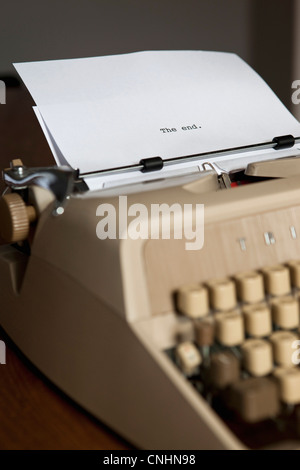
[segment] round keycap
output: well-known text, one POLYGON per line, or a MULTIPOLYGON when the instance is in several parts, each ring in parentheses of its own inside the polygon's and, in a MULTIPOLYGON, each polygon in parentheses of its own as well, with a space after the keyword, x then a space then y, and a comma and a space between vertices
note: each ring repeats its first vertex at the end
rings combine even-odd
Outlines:
POLYGON ((265 283, 266 290, 268 294, 275 296, 285 295, 289 293, 291 289, 290 282, 290 278, 289 269, 285 266, 281 265, 272 266, 264 269, 262 271, 264 275, 265 283))
POLYGON ((202 359, 201 354, 193 343, 187 341, 180 344, 176 347, 175 355, 177 364, 185 375, 190 376, 197 372, 198 367, 201 365, 202 359))
POLYGON ((196 344, 200 347, 205 346, 211 346, 214 342, 214 331, 215 329, 214 322, 206 320, 197 320, 194 322, 195 340, 196 344))
POLYGON ((300 372, 299 368, 285 368, 282 367, 275 369, 274 374, 279 383, 280 397, 282 401, 288 404, 295 404, 300 403, 300 372))
POLYGON ((272 314, 273 322, 279 327, 283 329, 293 329, 298 327, 299 323, 299 300, 291 296, 284 296, 276 298, 272 302, 272 314))
POLYGON ((254 303, 261 302, 264 298, 264 289, 263 278, 262 274, 254 271, 250 272, 241 273, 235 276, 236 281, 237 285, 237 291, 239 299, 243 302, 250 303, 254 303))
POLYGON ((197 318, 202 317, 208 314, 209 310, 209 303, 208 292, 207 288, 201 285, 197 284, 190 285, 184 286, 177 290, 177 307, 180 312, 189 317, 193 318, 197 318))
POLYGON ((218 341, 222 344, 229 347, 240 345, 244 339, 244 327, 243 316, 239 313, 235 311, 220 313, 215 315, 216 323, 216 336, 218 341))
POLYGON ((244 306, 243 311, 245 323, 245 329, 248 335, 255 337, 264 337, 270 335, 272 330, 271 312, 269 308, 266 304, 262 303, 258 304, 244 306))
POLYGON ((294 341, 299 339, 297 335, 291 332, 287 331, 277 331, 271 335, 270 338, 273 348, 273 354, 275 362, 279 365, 287 367, 291 367, 294 366, 293 361, 293 355, 294 351, 293 346, 294 341))
POLYGON ((211 354, 211 361, 209 371, 209 380, 212 385, 218 388, 222 389, 235 382, 239 379, 240 373, 240 362, 232 352, 226 350, 211 354))
POLYGON ((272 346, 268 341, 260 339, 249 339, 244 342, 242 346, 243 359, 243 363, 246 370, 252 375, 258 377, 262 376, 267 375, 272 371, 273 367, 273 361, 272 346))
POLYGON ((300 261, 298 260, 293 260, 288 263, 288 266, 290 270, 291 280, 293 286, 297 288, 300 288, 300 261))
POLYGON ((210 292, 210 299, 212 308, 217 310, 224 311, 232 309, 236 306, 237 301, 236 296, 236 292, 235 283, 231 280, 227 278, 222 279, 210 280, 208 284, 210 292))

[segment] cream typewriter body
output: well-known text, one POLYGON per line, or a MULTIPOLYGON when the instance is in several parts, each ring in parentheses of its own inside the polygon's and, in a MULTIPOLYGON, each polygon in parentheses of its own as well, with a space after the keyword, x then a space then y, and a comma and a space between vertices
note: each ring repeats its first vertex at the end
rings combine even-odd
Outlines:
MULTIPOLYGON (((119 207, 116 190, 71 194, 62 215, 52 216, 55 204, 53 193, 35 184, 27 186, 26 205, 22 200, 24 188, 6 194, 1 201, 2 235, 14 240, 26 238, 30 241, 1 246, 0 254, 1 325, 26 356, 49 378, 78 403, 135 445, 144 448, 242 449, 267 447, 273 445, 299 447, 300 368, 291 363, 291 342, 299 336, 299 308, 298 301, 300 264, 290 262, 300 260, 300 166, 297 157, 285 161, 285 171, 299 171, 299 176, 272 179, 236 187, 225 187, 213 172, 187 183, 162 189, 137 192, 125 187, 118 194, 128 194, 128 204, 139 202, 148 207, 155 203, 205 204, 204 244, 201 250, 185 250, 185 239, 133 239, 99 240, 96 235, 97 207, 103 202, 119 207)), ((281 170, 282 161, 273 162, 272 171, 276 173, 276 165, 281 170)), ((259 164, 251 173, 264 170, 264 164, 259 164)), ((19 161, 12 171, 19 171, 19 161)))
POLYGON ((0 324, 25 355, 52 381, 79 404, 138 447, 157 449, 192 449, 300 448, 299 296, 300 290, 300 125, 258 75, 235 54, 199 51, 150 51, 119 56, 16 64, 37 105, 35 111, 58 165, 71 166, 29 169, 18 160, 2 173, 8 190, 0 200, 0 235, 8 243, 0 247, 0 324), (153 205, 163 210, 152 214, 153 205), (81 86, 89 76, 89 87, 81 86))

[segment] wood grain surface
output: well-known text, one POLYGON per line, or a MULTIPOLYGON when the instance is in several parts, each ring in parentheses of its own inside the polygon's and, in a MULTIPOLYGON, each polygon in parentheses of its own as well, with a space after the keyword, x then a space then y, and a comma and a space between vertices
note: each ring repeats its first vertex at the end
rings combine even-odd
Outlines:
MULTIPOLYGON (((112 450, 129 448, 129 444, 124 441, 101 423, 85 412, 50 383, 26 359, 6 335, 4 331, 0 329, 0 339, 6 343, 6 365, 0 365, 0 449, 107 449, 112 450)), ((26 166, 44 166, 54 164, 52 155, 32 109, 34 103, 26 89, 22 87, 7 88, 6 105, 0 105, 0 124, 1 134, 0 157, 0 169, 8 167, 11 160, 15 158, 21 158, 26 166)), ((3 185, 0 181, 0 191, 4 190, 3 185)))

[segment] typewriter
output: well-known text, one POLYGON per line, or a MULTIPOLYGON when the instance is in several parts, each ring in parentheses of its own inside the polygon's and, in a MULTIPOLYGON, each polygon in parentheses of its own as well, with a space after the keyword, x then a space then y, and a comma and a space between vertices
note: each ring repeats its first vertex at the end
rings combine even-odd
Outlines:
POLYGON ((184 158, 185 169, 163 172, 165 161, 158 157, 142 159, 134 169, 141 179, 124 181, 124 170, 116 169, 120 183, 88 190, 90 178, 100 174, 85 175, 69 166, 42 168, 27 168, 21 160, 15 160, 2 173, 7 188, 0 201, 1 236, 6 242, 0 249, 0 292, 2 303, 0 322, 6 332, 24 353, 46 376, 75 401, 137 447, 157 449, 300 449, 300 349, 299 320, 300 266, 300 161, 297 135, 283 134, 252 145, 195 154, 184 158), (115 237, 98 235, 110 208, 113 208, 115 237), (168 224, 173 236, 162 236, 164 222, 168 224), (161 208, 157 219, 152 215, 153 204, 161 208), (186 218, 177 216, 181 209, 190 209, 186 218), (152 220, 158 221, 157 231, 152 231, 152 220), (182 219, 187 223, 182 237, 182 219))

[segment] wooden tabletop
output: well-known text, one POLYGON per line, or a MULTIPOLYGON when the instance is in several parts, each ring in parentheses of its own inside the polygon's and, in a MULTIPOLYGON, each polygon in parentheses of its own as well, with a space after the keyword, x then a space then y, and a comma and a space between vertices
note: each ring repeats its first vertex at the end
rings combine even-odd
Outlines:
MULTIPOLYGON (((30 364, 0 327, 0 339, 6 343, 6 365, 0 365, 0 450, 9 449, 99 449, 128 449, 129 445, 101 423, 92 417, 64 395, 30 364)), ((52 155, 32 109, 34 103, 24 87, 7 88, 6 105, 0 105, 0 127, 1 131, 0 160, 0 169, 8 167, 11 160, 20 157, 26 166, 44 166, 54 164, 52 155)), ((4 188, 1 181, 0 192, 4 188)))

